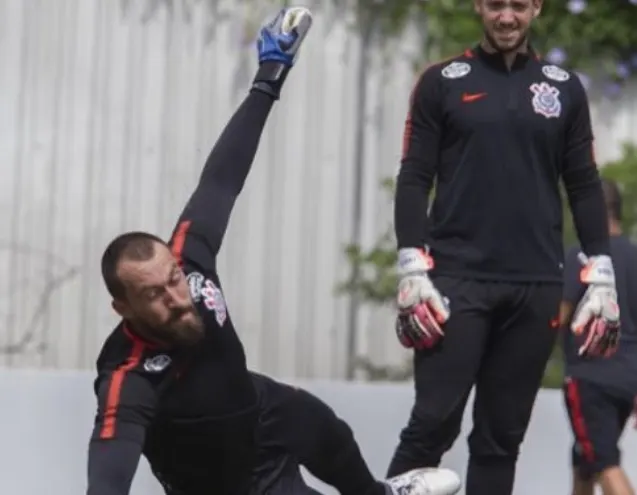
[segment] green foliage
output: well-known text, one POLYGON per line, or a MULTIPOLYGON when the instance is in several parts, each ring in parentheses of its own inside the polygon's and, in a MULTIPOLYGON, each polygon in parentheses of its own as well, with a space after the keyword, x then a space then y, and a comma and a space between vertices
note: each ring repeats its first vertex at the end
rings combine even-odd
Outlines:
MULTIPOLYGON (((338 286, 338 292, 358 295, 361 301, 378 305, 394 305, 393 297, 397 284, 397 279, 395 271, 396 259, 395 240, 394 236, 393 225, 390 224, 371 248, 364 250, 357 244, 348 244, 345 248, 345 254, 351 266, 358 265, 361 271, 351 270, 350 278, 338 286)), ((393 196, 394 186, 392 179, 386 179, 381 182, 381 187, 389 196, 393 196)))
MULTIPOLYGON (((554 48, 563 49, 567 55, 564 66, 580 70, 588 70, 602 66, 613 74, 617 64, 630 60, 637 52, 637 7, 626 0, 586 0, 584 10, 578 14, 571 13, 568 1, 562 0, 544 1, 542 13, 533 26, 533 43, 541 53, 547 53, 554 48)), ((416 2, 429 30, 427 39, 428 45, 440 47, 441 56, 452 55, 475 43, 481 36, 482 28, 474 10, 473 2, 462 0, 431 0, 426 2, 416 2)))
MULTIPOLYGON (((397 284, 396 267, 396 250, 393 226, 390 224, 374 245, 367 250, 357 245, 348 245, 345 249, 345 253, 351 265, 357 264, 359 269, 350 271, 359 274, 357 278, 350 278, 339 286, 340 293, 357 294, 364 303, 376 305, 385 305, 393 307, 397 284)), ((625 145, 623 149, 624 153, 621 159, 607 164, 601 168, 602 176, 615 180, 619 185, 623 193, 624 209, 623 229, 627 232, 637 236, 637 145, 625 145)), ((378 366, 367 359, 358 358, 358 367, 363 370, 369 380, 402 380, 411 377, 411 364, 407 363, 399 367, 378 366)), ((547 366, 543 386, 553 388, 561 386, 562 374, 562 357, 560 349, 556 348, 547 366)), ((576 240, 570 210, 565 202, 565 245, 572 245, 576 240)), ((393 181, 389 179, 382 182, 381 186, 388 194, 388 207, 392 207, 390 199, 393 195, 393 181)))
MULTIPOLYGON (((553 0, 544 2, 541 15, 532 24, 532 42, 536 49, 554 63, 587 75, 589 84, 595 89, 602 89, 610 97, 616 96, 621 85, 637 71, 637 6, 630 0, 553 0), (579 5, 582 11, 575 9, 579 5)), ((385 43, 402 33, 409 22, 421 26, 422 50, 417 64, 454 55, 477 43, 483 32, 480 20, 474 9, 474 2, 465 0, 396 0, 390 1, 356 0, 357 26, 366 41, 385 43)), ((344 10, 353 4, 344 0, 332 0, 332 5, 344 10)))
MULTIPOLYGON (((366 0, 358 0, 355 2, 357 26, 363 33, 371 29, 377 41, 381 41, 397 36, 402 32, 410 17, 417 2, 413 0, 398 0, 388 1, 366 0)), ((344 9, 349 9, 353 2, 341 0, 332 0, 336 5, 344 9)))
MULTIPOLYGON (((534 23, 534 43, 543 54, 557 48, 567 54, 563 66, 585 71, 599 72, 600 68, 605 74, 620 80, 627 76, 623 67, 618 72, 618 63, 637 69, 637 7, 628 0, 578 0, 586 6, 581 13, 574 14, 569 11, 569 2, 565 0, 544 1, 542 14, 534 23)), ((482 29, 479 19, 474 10, 473 2, 465 0, 354 0, 327 0, 323 2, 306 2, 315 11, 329 5, 335 9, 340 16, 354 8, 356 26, 367 41, 385 43, 401 34, 408 23, 413 22, 422 26, 422 57, 427 60, 455 54, 474 44, 481 37, 482 29)), ((206 6, 208 30, 218 22, 229 18, 233 10, 225 0, 149 0, 145 3, 140 19, 146 23, 159 12, 165 10, 172 17, 177 17, 187 21, 191 21, 193 9, 200 5, 206 6)), ((236 0, 232 6, 254 6, 256 10, 292 4, 291 0, 236 0)), ((121 11, 125 16, 137 4, 131 0, 120 0, 121 11)))

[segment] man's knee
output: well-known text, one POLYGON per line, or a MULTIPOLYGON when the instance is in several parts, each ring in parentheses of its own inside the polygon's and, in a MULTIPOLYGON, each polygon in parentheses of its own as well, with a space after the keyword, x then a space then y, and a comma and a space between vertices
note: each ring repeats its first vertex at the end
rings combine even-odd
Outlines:
POLYGON ((585 453, 581 452, 582 449, 576 444, 574 448, 573 463, 573 467, 575 468, 580 479, 584 481, 588 481, 596 479, 601 476, 606 472, 617 468, 620 464, 620 454, 618 448, 608 446, 595 448, 585 453))
POLYGON ((464 408, 462 402, 456 410, 444 407, 434 401, 417 400, 412 410, 408 424, 401 432, 401 443, 418 455, 425 462, 426 460, 433 465, 439 463, 440 459, 445 452, 449 450, 459 435, 461 430, 462 413, 464 408))
POLYGON ((519 450, 524 438, 526 430, 526 426, 517 428, 508 428, 504 425, 498 424, 485 425, 478 421, 468 439, 470 456, 473 458, 482 459, 486 462, 516 462, 519 454, 519 450))

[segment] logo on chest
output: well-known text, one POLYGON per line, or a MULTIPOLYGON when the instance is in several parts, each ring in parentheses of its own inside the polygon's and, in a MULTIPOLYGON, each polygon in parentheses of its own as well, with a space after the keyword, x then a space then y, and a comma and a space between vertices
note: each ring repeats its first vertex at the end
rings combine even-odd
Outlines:
POLYGON ((546 118, 558 118, 561 114, 562 107, 559 98, 560 93, 558 89, 545 82, 534 83, 530 86, 530 90, 533 94, 532 101, 534 112, 545 117, 546 118))
POLYGON ((147 372, 154 373, 159 373, 165 370, 171 363, 170 357, 164 354, 161 354, 147 359, 144 363, 144 368, 147 372))
POLYGON ((216 286, 212 280, 206 278, 201 274, 197 272, 192 272, 187 277, 188 282, 192 299, 196 303, 201 301, 208 311, 214 311, 215 318, 219 326, 223 326, 227 318, 227 308, 224 296, 220 289, 216 286))

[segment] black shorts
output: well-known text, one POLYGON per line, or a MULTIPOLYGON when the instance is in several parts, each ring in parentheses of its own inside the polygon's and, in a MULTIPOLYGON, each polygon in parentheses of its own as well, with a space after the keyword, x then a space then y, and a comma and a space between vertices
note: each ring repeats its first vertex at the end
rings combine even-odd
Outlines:
POLYGON ((620 465, 620 450, 618 444, 624 428, 633 410, 633 401, 614 393, 610 390, 600 385, 584 380, 572 378, 567 378, 564 387, 564 396, 569 418, 574 436, 574 444, 572 450, 572 464, 578 471, 581 478, 588 479, 611 467, 620 465))

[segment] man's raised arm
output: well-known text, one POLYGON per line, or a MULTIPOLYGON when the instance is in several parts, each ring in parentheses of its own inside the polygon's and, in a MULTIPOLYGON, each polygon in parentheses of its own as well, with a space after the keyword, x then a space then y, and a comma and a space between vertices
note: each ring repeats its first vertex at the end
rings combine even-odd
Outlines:
POLYGON ((180 244, 185 251, 179 253, 204 269, 214 262, 227 228, 233 206, 244 185, 257 151, 262 132, 274 101, 278 99, 282 85, 290 69, 293 65, 300 46, 311 25, 311 16, 308 10, 303 8, 283 9, 274 20, 262 28, 258 44, 260 65, 250 93, 229 121, 206 161, 199 183, 183 212, 173 237, 173 245, 180 244))

